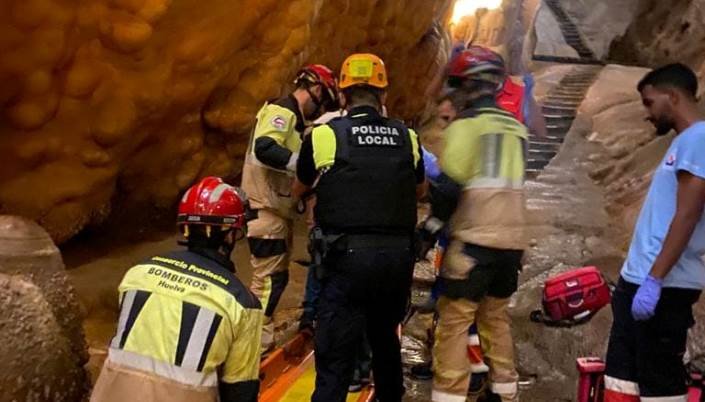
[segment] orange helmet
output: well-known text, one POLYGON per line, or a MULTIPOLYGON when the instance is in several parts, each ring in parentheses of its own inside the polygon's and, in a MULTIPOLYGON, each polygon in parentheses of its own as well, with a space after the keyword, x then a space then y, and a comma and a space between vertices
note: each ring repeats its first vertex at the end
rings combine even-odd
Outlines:
POLYGON ((377 88, 384 89, 388 86, 387 74, 384 63, 381 58, 373 54, 368 53, 364 54, 352 54, 343 62, 339 83, 339 89, 343 89, 358 85, 366 85, 377 88))

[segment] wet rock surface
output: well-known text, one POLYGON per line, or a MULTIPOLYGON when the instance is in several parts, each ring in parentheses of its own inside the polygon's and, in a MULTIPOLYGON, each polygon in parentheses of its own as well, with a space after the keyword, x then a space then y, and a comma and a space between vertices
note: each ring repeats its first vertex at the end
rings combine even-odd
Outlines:
POLYGON ((60 253, 47 233, 37 224, 18 217, 0 216, 0 317, 0 352, 3 362, 0 372, 0 401, 47 401, 66 402, 79 401, 87 394, 89 382, 83 367, 88 357, 81 323, 82 319, 74 290, 68 280, 60 253))

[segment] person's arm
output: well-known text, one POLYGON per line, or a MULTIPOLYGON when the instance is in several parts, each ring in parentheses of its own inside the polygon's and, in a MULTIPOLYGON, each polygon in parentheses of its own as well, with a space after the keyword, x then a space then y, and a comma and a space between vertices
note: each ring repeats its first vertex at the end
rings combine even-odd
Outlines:
POLYGON ((424 152, 422 148, 417 134, 413 129, 409 129, 409 135, 412 142, 412 149, 415 166, 416 188, 416 199, 420 200, 426 196, 428 187, 426 179, 425 168, 423 153, 424 152))
POLYGON ((292 190, 292 196, 297 199, 302 197, 306 193, 310 192, 318 175, 313 156, 312 134, 310 134, 304 138, 297 163, 296 170, 296 179, 294 182, 292 190))
POLYGON ((263 323, 263 311, 259 309, 243 309, 237 325, 234 329, 234 339, 223 367, 219 382, 220 402, 257 402, 260 384, 259 377, 261 350, 261 335, 263 323))
POLYGON ((285 144, 287 140, 287 136, 296 133, 293 127, 296 125, 296 118, 292 115, 266 109, 258 118, 257 125, 255 130, 254 149, 255 155, 260 162, 265 165, 275 169, 293 171, 295 166, 298 155, 290 150, 286 148, 285 144))
POLYGON ((697 224, 702 217, 705 204, 705 179, 698 177, 687 171, 682 170, 678 171, 678 186, 676 211, 664 241, 661 251, 657 257, 650 272, 651 276, 658 279, 665 278, 680 258, 688 244, 697 224))

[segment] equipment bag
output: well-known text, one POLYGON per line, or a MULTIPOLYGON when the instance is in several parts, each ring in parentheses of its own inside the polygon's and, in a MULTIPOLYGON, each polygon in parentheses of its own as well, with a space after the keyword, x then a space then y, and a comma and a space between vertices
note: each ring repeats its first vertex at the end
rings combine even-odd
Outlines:
POLYGON ((694 364, 691 362, 687 367, 689 375, 688 388, 688 402, 705 402, 705 373, 701 370, 694 364))
POLYGON ((546 280, 543 292, 543 311, 537 309, 531 313, 531 320, 538 323, 542 323, 549 326, 566 327, 582 324, 590 320, 601 308, 610 303, 611 299, 611 291, 608 283, 596 267, 583 267, 566 272, 546 280))
POLYGON ((577 394, 577 402, 602 402, 604 398, 604 379, 605 363, 602 359, 595 357, 579 357, 576 362, 579 375, 578 387, 577 394))

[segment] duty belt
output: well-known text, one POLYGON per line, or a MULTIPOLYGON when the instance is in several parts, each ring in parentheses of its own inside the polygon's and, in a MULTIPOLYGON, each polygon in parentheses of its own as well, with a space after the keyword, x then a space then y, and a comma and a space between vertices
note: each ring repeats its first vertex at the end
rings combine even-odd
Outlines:
POLYGON ((410 247, 412 244, 412 237, 403 235, 364 234, 361 235, 357 234, 352 235, 345 235, 343 239, 347 248, 353 249, 356 248, 371 248, 375 247, 384 248, 410 247))

